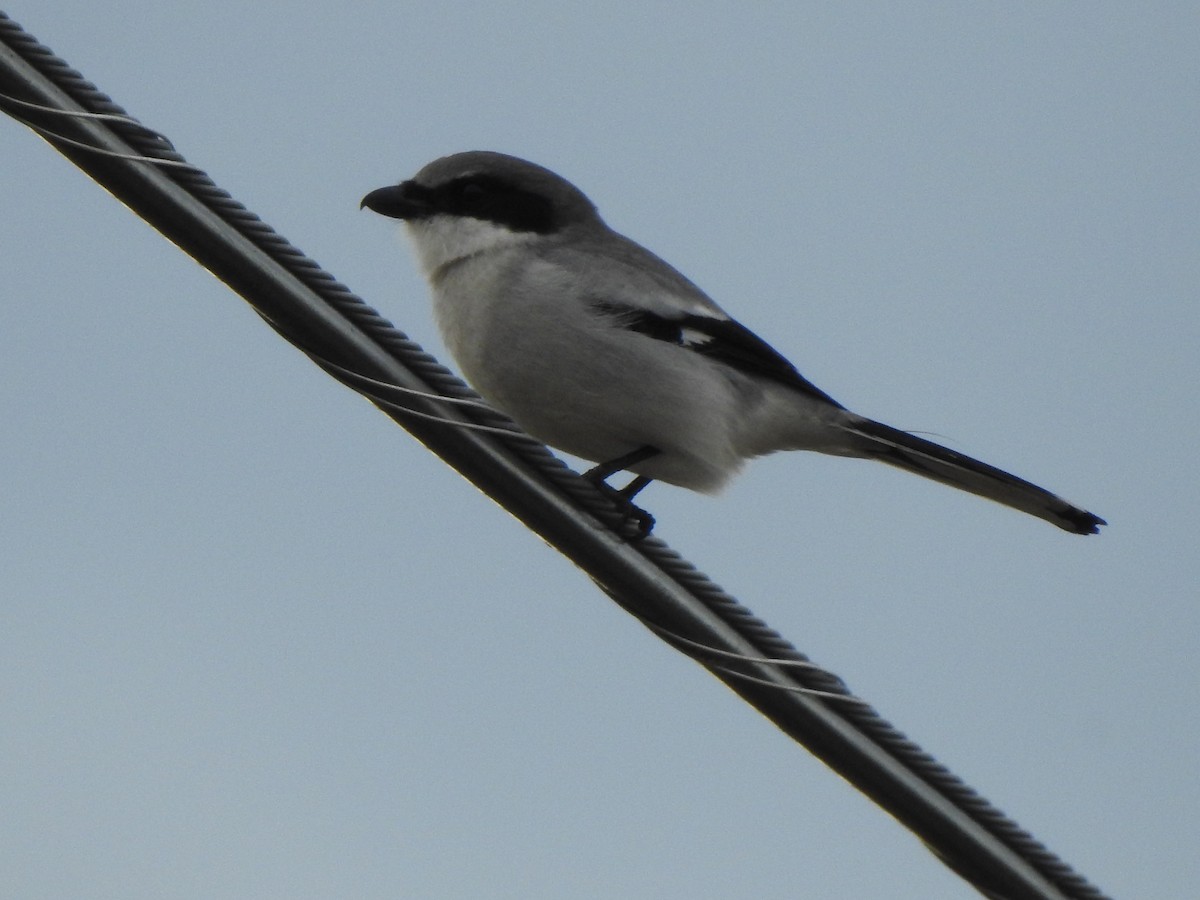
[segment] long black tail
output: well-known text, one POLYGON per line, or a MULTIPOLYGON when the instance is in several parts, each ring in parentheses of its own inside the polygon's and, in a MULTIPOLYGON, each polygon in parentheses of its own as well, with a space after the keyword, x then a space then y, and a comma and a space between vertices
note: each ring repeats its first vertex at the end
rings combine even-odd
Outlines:
POLYGON ((1095 534, 1106 521, 1092 513, 1077 507, 1044 489, 1001 470, 939 445, 875 421, 855 416, 843 425, 847 432, 857 436, 859 445, 865 455, 905 470, 981 496, 1043 519, 1069 532, 1080 534, 1095 534))

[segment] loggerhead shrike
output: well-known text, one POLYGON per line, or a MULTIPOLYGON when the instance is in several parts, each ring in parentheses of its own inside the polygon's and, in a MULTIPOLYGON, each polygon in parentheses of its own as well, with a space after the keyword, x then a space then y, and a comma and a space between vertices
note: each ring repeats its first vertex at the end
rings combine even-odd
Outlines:
POLYGON ((736 321, 673 267, 605 225, 592 202, 575 186, 544 167, 501 153, 476 151, 445 156, 425 166, 410 180, 367 193, 360 206, 405 222, 433 296, 436 318, 446 344, 471 386, 534 436, 571 454, 601 463, 588 473, 597 483, 623 469, 638 476, 618 494, 626 500, 655 478, 701 492, 717 492, 750 458, 780 450, 805 450, 877 460, 1038 516, 1071 533, 1097 533, 1104 520, 1026 481, 934 443, 852 413, 806 379, 777 351, 736 321))

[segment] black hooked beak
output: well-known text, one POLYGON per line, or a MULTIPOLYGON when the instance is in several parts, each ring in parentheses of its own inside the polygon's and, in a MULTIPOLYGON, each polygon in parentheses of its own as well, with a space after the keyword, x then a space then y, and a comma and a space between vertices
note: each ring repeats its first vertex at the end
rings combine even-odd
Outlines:
POLYGON ((366 208, 385 216, 405 220, 421 218, 432 213, 432 208, 427 196, 428 190, 411 181, 406 181, 401 183, 372 191, 362 198, 359 209, 366 208))

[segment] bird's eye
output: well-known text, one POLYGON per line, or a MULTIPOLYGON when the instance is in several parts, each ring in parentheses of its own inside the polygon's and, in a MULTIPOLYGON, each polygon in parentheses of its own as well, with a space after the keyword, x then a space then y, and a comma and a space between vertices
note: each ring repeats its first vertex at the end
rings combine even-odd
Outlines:
POLYGON ((444 213, 496 223, 515 231, 549 232, 555 223, 553 206, 547 198, 508 180, 487 174, 470 174, 451 179, 438 188, 438 210, 444 213))
POLYGON ((477 200, 485 196, 486 190, 483 185, 476 181, 468 181, 461 184, 459 191, 459 196, 466 200, 477 200))

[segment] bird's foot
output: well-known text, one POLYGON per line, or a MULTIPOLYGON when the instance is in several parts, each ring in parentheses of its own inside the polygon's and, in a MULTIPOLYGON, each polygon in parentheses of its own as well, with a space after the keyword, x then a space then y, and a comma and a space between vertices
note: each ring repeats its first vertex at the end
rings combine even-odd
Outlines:
POLYGON ((650 534, 655 524, 654 516, 633 503, 633 498, 653 480, 647 476, 637 476, 623 488, 616 488, 608 484, 606 480, 609 476, 658 454, 659 449, 649 446, 644 446, 609 462, 600 464, 587 471, 583 476, 590 481, 613 502, 626 519, 627 531, 625 535, 631 541, 640 541, 650 534))
POLYGON ((654 516, 634 503, 627 492, 628 488, 616 488, 602 481, 594 482, 599 490, 610 499, 624 519, 621 529, 622 535, 632 542, 640 541, 650 535, 655 524, 654 516))

